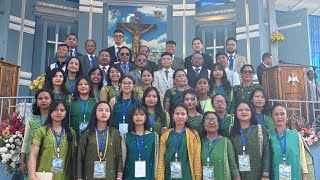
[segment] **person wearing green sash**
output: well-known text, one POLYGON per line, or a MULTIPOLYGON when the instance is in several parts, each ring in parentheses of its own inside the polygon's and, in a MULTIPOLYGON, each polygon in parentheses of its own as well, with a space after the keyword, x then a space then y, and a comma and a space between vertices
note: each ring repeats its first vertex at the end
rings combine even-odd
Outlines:
POLYGON ((27 171, 27 165, 29 160, 29 156, 32 143, 34 134, 37 129, 43 125, 48 115, 49 108, 51 103, 54 99, 54 95, 51 91, 44 89, 40 89, 42 90, 37 91, 35 95, 35 101, 32 107, 32 113, 30 120, 26 123, 23 141, 21 151, 21 158, 20 169, 26 179, 27 171))
POLYGON ((270 110, 269 101, 264 90, 261 88, 255 88, 251 93, 249 99, 250 102, 254 108, 255 112, 255 115, 258 123, 266 128, 266 130, 274 130, 275 127, 273 123, 272 118, 268 115, 270 114, 270 110))
POLYGON ((153 87, 147 87, 143 94, 142 100, 142 104, 147 110, 147 118, 149 123, 149 127, 148 131, 155 132, 159 135, 163 134, 167 129, 168 128, 170 123, 170 119, 169 114, 165 111, 163 109, 161 104, 161 100, 159 92, 157 88, 153 87))
POLYGON ((123 159, 125 163, 124 170, 124 180, 135 180, 142 179, 146 180, 155 179, 157 174, 156 171, 157 169, 159 146, 159 136, 154 132, 148 131, 150 124, 147 119, 148 114, 146 108, 141 105, 137 105, 133 107, 133 108, 129 118, 129 123, 128 132, 123 136, 123 140, 124 144, 122 148, 122 151, 124 155, 123 159))
POLYGON ((67 103, 69 98, 68 97, 68 91, 65 86, 66 80, 65 72, 60 68, 55 68, 51 70, 50 70, 46 76, 45 84, 44 85, 44 89, 48 89, 49 90, 54 94, 54 98, 63 100, 67 103))
POLYGON ((120 93, 120 81, 123 76, 123 74, 119 67, 113 65, 109 67, 108 71, 106 76, 108 85, 101 88, 100 94, 99 99, 100 97, 100 101, 106 101, 110 104, 110 100, 114 97, 118 97, 120 93))
POLYGON ((100 178, 114 180, 122 178, 123 173, 123 169, 121 149, 121 137, 118 130, 113 127, 109 127, 112 112, 109 104, 105 101, 99 101, 94 107, 92 111, 93 113, 91 117, 90 121, 87 127, 81 135, 80 142, 78 150, 77 167, 77 179, 86 179, 91 180, 100 178))
POLYGON ((208 77, 201 76, 197 79, 196 84, 196 89, 195 89, 199 96, 200 103, 202 112, 204 113, 210 111, 215 111, 213 107, 211 102, 211 98, 209 96, 209 87, 210 79, 209 81, 208 77))
POLYGON ((196 91, 192 89, 189 89, 185 91, 183 95, 184 103, 188 110, 188 120, 187 120, 192 129, 197 130, 198 134, 201 134, 201 121, 203 116, 202 113, 203 113, 201 108, 199 100, 199 96, 197 95, 196 91))
POLYGON ((182 104, 176 106, 173 110, 173 124, 174 128, 167 131, 161 136, 160 141, 159 159, 157 176, 157 180, 167 180, 179 178, 185 180, 202 180, 201 163, 201 142, 197 131, 191 129, 187 122, 187 107, 182 104))
POLYGON ((203 175, 203 179, 232 180, 240 180, 240 176, 238 168, 236 163, 235 156, 234 147, 229 139, 219 134, 219 130, 220 118, 216 112, 206 112, 203 117, 202 122, 203 131, 203 135, 201 139, 201 162, 203 169, 202 168, 203 175))
POLYGON ((28 165, 28 175, 30 180, 39 180, 36 173, 41 173, 45 172, 53 175, 53 180, 61 180, 74 179, 73 166, 73 158, 75 149, 77 144, 76 139, 75 132, 68 125, 68 121, 66 109, 66 103, 61 100, 54 100, 51 104, 49 110, 48 117, 43 126, 37 129, 34 135, 30 152, 30 157, 28 165))
POLYGON ((92 82, 94 93, 94 98, 97 100, 99 100, 100 93, 101 89, 103 86, 103 71, 99 68, 101 67, 93 67, 89 70, 88 75, 90 78, 92 82))
POLYGON ((69 114, 70 112, 70 127, 71 127, 75 130, 77 138, 76 138, 78 143, 79 141, 81 132, 86 128, 90 119, 92 112, 92 110, 97 101, 98 100, 94 99, 93 88, 91 80, 87 77, 79 77, 77 81, 75 86, 75 90, 73 96, 73 98, 71 102, 70 109, 69 114))
POLYGON ((65 85, 67 89, 69 94, 73 95, 73 94, 75 90, 75 85, 78 78, 83 75, 82 70, 82 66, 80 60, 75 57, 72 57, 67 63, 66 67, 67 67, 65 72, 66 76, 66 81, 65 85))

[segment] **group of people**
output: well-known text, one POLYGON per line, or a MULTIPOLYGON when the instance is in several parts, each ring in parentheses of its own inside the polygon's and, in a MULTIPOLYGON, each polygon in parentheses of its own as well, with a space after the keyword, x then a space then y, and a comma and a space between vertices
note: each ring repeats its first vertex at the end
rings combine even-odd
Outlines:
MULTIPOLYGON (((114 32, 115 46, 99 52, 97 65, 94 61, 94 57, 77 57, 78 52, 74 51, 76 36, 72 34, 67 36, 66 45, 60 45, 57 54, 58 61, 48 67, 44 88, 36 92, 32 118, 27 123, 22 147, 21 170, 30 180, 36 180, 42 172, 52 173, 54 180, 89 179, 125 179, 129 180, 138 179, 173 179, 196 180, 223 179, 227 180, 252 179, 309 179, 313 172, 308 171, 307 157, 309 152, 299 134, 295 131, 287 129, 286 124, 288 120, 286 108, 280 104, 275 104, 270 108, 267 96, 260 85, 252 83, 254 71, 252 66, 245 63, 245 59, 235 54, 236 40, 231 38, 227 42, 228 53, 220 53, 216 55, 217 63, 213 63, 211 57, 201 52, 202 44, 200 38, 195 38, 192 43, 195 52, 184 60, 174 57, 176 43, 168 41, 166 51, 162 53, 159 65, 151 63, 148 59, 149 48, 142 45, 133 63, 131 50, 124 46, 118 48, 117 43, 125 34, 118 29, 114 32), (71 50, 69 55, 65 56, 65 61, 61 62, 59 54, 66 47, 71 50)), ((87 40, 86 49, 94 46, 94 40, 87 40)))

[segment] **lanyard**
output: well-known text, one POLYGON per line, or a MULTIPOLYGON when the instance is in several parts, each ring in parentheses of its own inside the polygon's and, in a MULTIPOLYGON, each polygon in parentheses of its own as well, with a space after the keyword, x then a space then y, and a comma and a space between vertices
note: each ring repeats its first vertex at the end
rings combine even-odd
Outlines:
MULTIPOLYGON (((176 86, 176 91, 179 97, 180 97, 181 103, 183 103, 183 99, 182 94, 178 89, 176 86)), ((185 92, 186 88, 186 86, 184 89, 185 92)))
POLYGON ((218 136, 215 140, 213 145, 210 150, 209 152, 209 143, 207 138, 206 140, 206 145, 207 159, 207 164, 209 167, 210 157, 210 156, 219 139, 220 137, 220 135, 218 135, 218 136))
POLYGON ((42 116, 41 114, 40 116, 40 126, 42 126, 43 125, 42 116))
POLYGON ((128 104, 126 108, 124 102, 126 100, 122 99, 122 105, 123 109, 122 113, 123 117, 123 123, 125 123, 126 115, 126 110, 128 110, 131 103, 131 99, 130 99, 128 104))
POLYGON ((242 146, 243 156, 245 154, 246 148, 246 141, 248 138, 251 131, 252 126, 250 124, 250 127, 247 134, 246 138, 244 138, 243 133, 241 127, 240 129, 240 133, 242 141, 242 146))
POLYGON ((264 125, 264 123, 266 119, 266 114, 263 114, 263 119, 261 122, 260 119, 257 113, 255 113, 256 118, 258 122, 258 124, 262 125, 263 127, 264 125))
POLYGON ((109 134, 108 133, 108 128, 107 128, 104 130, 103 139, 101 143, 100 135, 97 128, 96 129, 96 138, 97 148, 98 156, 101 162, 101 158, 102 159, 105 159, 107 148, 109 134), (103 154, 104 151, 104 156, 103 154), (103 158, 102 157, 103 155, 103 158))
POLYGON ((129 62, 127 63, 125 67, 124 68, 124 64, 121 62, 120 61, 120 66, 124 73, 124 74, 128 74, 129 70, 129 62))
POLYGON ((281 149, 283 157, 283 162, 285 165, 286 161, 286 127, 284 130, 284 143, 283 145, 279 134, 277 130, 275 130, 276 132, 277 138, 280 144, 281 149))
POLYGON ((141 138, 140 140, 137 134, 136 136, 135 134, 136 138, 136 142, 138 150, 139 161, 140 161, 142 148, 143 147, 144 139, 144 133, 141 138))
POLYGON ((119 94, 115 87, 112 85, 111 85, 113 89, 116 94, 117 98, 119 95, 119 94))
POLYGON ((148 119, 150 124, 150 128, 151 132, 153 128, 152 129, 154 122, 156 113, 152 114, 151 119, 149 114, 148 116, 148 119))
POLYGON ((220 88, 219 86, 220 94, 225 95, 225 92, 223 87, 221 86, 220 88))
POLYGON ((98 101, 99 97, 99 92, 97 91, 98 92, 94 92, 95 96, 95 100, 96 98, 98 101))
POLYGON ((70 81, 69 77, 67 77, 68 85, 69 85, 71 94, 75 93, 74 92, 74 85, 70 83, 70 81))
POLYGON ((205 101, 204 100, 204 105, 202 106, 201 104, 201 106, 203 113, 206 106, 208 98, 208 95, 205 101))
POLYGON ((175 152, 175 159, 177 162, 178 155, 179 143, 181 140, 183 132, 184 134, 185 128, 186 127, 184 127, 179 135, 178 140, 176 138, 176 131, 174 128, 174 136, 173 134, 174 138, 175 152))
POLYGON ((88 109, 88 105, 90 100, 89 98, 86 103, 86 107, 84 110, 83 102, 81 98, 80 101, 80 102, 83 114, 83 121, 85 122, 86 117, 86 113, 88 109))
POLYGON ((227 114, 225 114, 224 118, 221 119, 222 121, 220 125, 220 128, 221 130, 226 120, 226 118, 227 114))
POLYGON ((62 127, 62 130, 60 134, 59 141, 57 138, 57 134, 52 128, 56 142, 56 146, 57 154, 58 158, 60 155, 60 145, 62 138, 64 130, 62 127))

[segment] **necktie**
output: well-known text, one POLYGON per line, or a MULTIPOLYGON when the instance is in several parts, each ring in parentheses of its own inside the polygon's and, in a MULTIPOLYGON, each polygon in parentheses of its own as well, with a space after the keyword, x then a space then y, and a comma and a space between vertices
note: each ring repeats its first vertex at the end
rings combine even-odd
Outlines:
POLYGON ((90 63, 91 67, 93 67, 93 60, 94 58, 92 54, 90 57, 90 60, 91 58, 90 63))
POLYGON ((200 71, 200 68, 196 68, 195 70, 196 72, 197 77, 198 76, 200 71))
POLYGON ((169 71, 167 70, 165 70, 165 72, 167 80, 168 80, 169 76, 167 75, 169 75, 169 71))
POLYGON ((124 69, 123 70, 125 74, 127 74, 129 70, 129 68, 127 68, 127 63, 125 62, 123 63, 123 67, 124 69))
POLYGON ((233 55, 230 55, 229 58, 229 69, 232 70, 233 70, 234 64, 234 60, 233 55))
POLYGON ((69 50, 69 61, 73 56, 73 51, 71 50, 69 50))
POLYGON ((119 55, 118 53, 120 48, 121 47, 116 47, 116 51, 115 53, 117 60, 119 55))
POLYGON ((103 77, 105 77, 106 73, 106 66, 103 66, 102 69, 103 73, 103 77))

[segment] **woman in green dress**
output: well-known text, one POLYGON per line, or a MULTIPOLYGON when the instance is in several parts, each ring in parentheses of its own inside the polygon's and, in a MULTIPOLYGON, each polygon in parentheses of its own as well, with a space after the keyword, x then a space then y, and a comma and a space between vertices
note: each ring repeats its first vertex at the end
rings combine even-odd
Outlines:
POLYGON ((120 80, 123 76, 122 72, 119 67, 112 65, 114 66, 110 66, 107 73, 107 78, 108 86, 103 86, 100 92, 100 101, 106 101, 110 103, 110 100, 114 97, 118 97, 120 93, 120 80))
POLYGON ((241 101, 236 107, 235 120, 234 126, 233 126, 231 131, 230 138, 233 144, 235 150, 236 158, 238 159, 237 163, 239 168, 241 179, 250 180, 265 180, 269 179, 270 171, 270 163, 271 159, 268 135, 267 131, 261 125, 257 125, 257 121, 255 117, 253 108, 249 102, 245 101, 241 101))
POLYGON ((101 89, 103 86, 103 71, 98 67, 93 67, 89 70, 88 75, 90 78, 92 82, 94 94, 94 98, 97 100, 99 100, 99 97, 101 89))
POLYGON ((65 72, 60 68, 55 68, 51 70, 50 70, 46 76, 45 84, 44 85, 44 89, 48 89, 49 90, 54 94, 54 98, 56 99, 60 99, 65 101, 68 102, 68 91, 65 86, 66 80, 65 72))
POLYGON ((197 130, 198 134, 202 134, 200 133, 201 129, 201 121, 203 116, 202 114, 202 110, 199 102, 199 98, 195 90, 191 89, 189 89, 185 91, 183 95, 184 103, 184 104, 187 108, 188 112, 188 119, 187 121, 191 127, 193 129, 197 130))
POLYGON ((45 172, 53 174, 53 180, 65 180, 74 179, 73 166, 73 157, 76 145, 76 139, 75 132, 68 126, 68 122, 66 108, 66 103, 61 100, 54 100, 51 104, 49 110, 48 117, 45 122, 43 126, 37 129, 34 135, 30 152, 30 157, 28 165, 28 175, 30 180, 39 180, 36 172, 45 172))
POLYGON ((246 64, 242 66, 240 70, 242 82, 241 85, 238 85, 234 86, 233 91, 234 96, 235 104, 238 104, 241 100, 249 101, 249 99, 251 92, 255 89, 260 87, 261 89, 261 85, 259 84, 253 84, 252 80, 253 80, 254 75, 254 71, 253 66, 249 64, 246 64))
POLYGON ((72 101, 71 102, 70 109, 69 114, 70 112, 70 127, 72 127, 76 133, 77 139, 76 137, 78 143, 79 141, 80 135, 82 131, 86 128, 89 122, 92 112, 92 110, 97 101, 94 97, 93 88, 91 80, 87 77, 79 77, 75 85, 75 89, 72 101))
POLYGON ((158 167, 157 180, 167 180, 179 178, 185 180, 202 180, 201 155, 201 142, 197 131, 191 129, 187 122, 187 107, 182 104, 178 104, 173 110, 173 116, 172 114, 174 128, 167 131, 161 136, 160 141, 159 160, 158 167))
POLYGON ((67 77, 66 76, 66 81, 65 85, 69 93, 69 94, 73 95, 73 94, 75 90, 75 85, 78 78, 83 75, 82 70, 82 66, 80 60, 75 57, 72 57, 67 63, 66 68, 67 66, 65 73, 67 77))
POLYGON ((169 127, 170 122, 170 118, 168 112, 164 111, 161 105, 159 91, 154 87, 149 87, 144 91, 142 99, 142 104, 147 110, 147 118, 149 123, 149 127, 151 128, 147 129, 152 132, 156 132, 159 135, 163 134, 167 129, 167 127, 169 127))
POLYGON ((201 139, 201 162, 203 169, 202 168, 203 175, 203 179, 232 180, 240 180, 240 176, 238 168, 236 163, 235 156, 234 148, 231 142, 228 138, 223 136, 219 134, 219 130, 220 118, 216 112, 206 112, 204 115, 202 120, 203 136, 201 139))
POLYGON ((303 141, 298 132, 292 130, 286 129, 286 124, 288 120, 286 108, 280 104, 275 104, 271 109, 273 121, 275 125, 275 129, 269 131, 272 159, 271 179, 283 179, 302 180, 306 180, 308 174, 307 163, 305 155, 306 154, 304 146, 303 141), (291 170, 288 171, 289 166, 291 170))
POLYGON ((124 156, 123 158, 125 163, 124 170, 124 180, 135 180, 137 179, 152 180, 156 179, 156 174, 158 158, 159 146, 159 139, 158 134, 154 132, 148 131, 149 127, 149 123, 147 119, 147 112, 146 108, 141 105, 137 105, 133 107, 133 108, 129 118, 129 125, 128 130, 129 132, 124 135, 123 140, 124 144, 122 149, 124 156))
POLYGON ((219 119, 220 131, 223 136, 229 137, 231 129, 234 123, 234 115, 227 114, 227 101, 225 96, 221 94, 215 94, 212 98, 212 104, 217 113, 219 117, 219 119))
POLYGON ((32 107, 32 114, 30 119, 26 124, 25 128, 23 141, 21 151, 21 158, 20 169, 24 176, 26 176, 27 172, 27 166, 29 158, 30 150, 34 134, 36 130, 44 124, 44 122, 48 115, 49 108, 51 103, 54 99, 54 95, 51 91, 44 89, 40 89, 42 90, 37 91, 35 95, 35 101, 32 107))
POLYGON ((121 137, 118 130, 114 128, 109 126, 112 112, 109 104, 105 101, 99 101, 94 107, 92 111, 92 115, 89 123, 87 127, 81 135, 80 142, 78 150, 77 167, 77 179, 86 179, 90 180, 102 178, 104 179, 113 180, 117 179, 121 180, 123 173, 123 169, 121 149, 121 137))
POLYGON ((208 77, 202 77, 204 76, 200 77, 199 77, 196 82, 196 91, 198 92, 201 108, 202 112, 204 113, 210 111, 215 111, 213 107, 212 106, 211 101, 211 97, 210 99, 208 92, 209 94, 209 88, 210 79, 209 81, 208 77))
POLYGON ((273 123, 272 118, 268 115, 270 114, 270 110, 269 101, 266 95, 266 94, 262 88, 257 88, 253 90, 250 95, 249 100, 253 107, 254 107, 256 119, 257 119, 257 123, 265 127, 268 131, 270 130, 274 130, 275 127, 273 123))
POLYGON ((227 113, 232 114, 234 113, 234 99, 232 86, 231 86, 229 81, 228 81, 225 69, 223 65, 219 63, 215 63, 213 66, 210 77, 211 77, 210 82, 210 86, 209 93, 212 95, 214 95, 218 93, 224 95, 226 98, 228 106, 227 107, 227 113))
POLYGON ((134 97, 135 82, 133 78, 129 75, 125 75, 127 76, 124 76, 120 83, 121 87, 120 95, 111 99, 109 103, 113 111, 114 115, 112 121, 110 122, 112 127, 114 127, 120 131, 121 136, 128 132, 128 116, 131 112, 132 107, 133 107, 138 104, 141 104, 141 100, 134 97))

